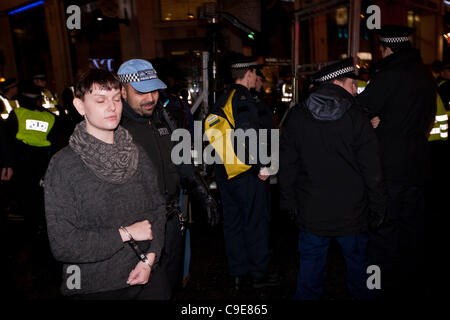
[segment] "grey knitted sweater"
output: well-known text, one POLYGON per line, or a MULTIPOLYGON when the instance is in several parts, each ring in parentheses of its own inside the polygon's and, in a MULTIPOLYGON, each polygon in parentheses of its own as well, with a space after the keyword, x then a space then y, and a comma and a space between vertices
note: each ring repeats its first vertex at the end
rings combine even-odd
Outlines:
POLYGON ((127 243, 123 243, 118 229, 146 219, 152 224, 153 241, 141 241, 137 243, 145 253, 154 252, 158 261, 164 243, 165 215, 165 203, 157 185, 157 172, 143 149, 139 146, 139 161, 137 170, 132 177, 122 184, 114 184, 101 180, 83 163, 81 159, 70 147, 66 147, 52 157, 45 178, 45 205, 48 234, 51 250, 56 260, 63 262, 63 269, 61 291, 63 295, 82 294, 120 289, 128 286, 127 281, 129 274, 139 261, 134 252, 127 243), (74 279, 74 267, 67 270, 73 264, 80 268, 81 289, 73 289, 74 279))

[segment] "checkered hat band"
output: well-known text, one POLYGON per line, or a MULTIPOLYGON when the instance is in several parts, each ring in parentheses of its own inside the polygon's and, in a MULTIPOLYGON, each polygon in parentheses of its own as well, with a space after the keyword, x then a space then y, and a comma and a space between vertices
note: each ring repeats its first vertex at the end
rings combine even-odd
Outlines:
POLYGON ((37 98, 42 95, 38 94, 36 94, 23 92, 22 95, 22 96, 34 99, 35 98, 37 98))
POLYGON ((158 79, 156 71, 152 69, 148 69, 148 70, 139 71, 138 73, 128 74, 118 74, 119 80, 122 83, 138 82, 143 81, 155 79, 158 79))
POLYGON ((320 78, 319 79, 321 82, 333 79, 340 76, 340 75, 348 73, 353 71, 356 69, 352 66, 351 66, 335 71, 320 78))
POLYGON ((16 81, 4 87, 3 89, 5 89, 5 90, 13 87, 18 85, 18 81, 16 81))
POLYGON ((407 42, 409 41, 409 37, 380 37, 380 41, 387 43, 398 43, 407 42))
POLYGON ((247 63, 239 63, 233 64, 232 63, 231 68, 235 69, 246 68, 253 66, 256 66, 257 64, 257 62, 249 62, 247 63))

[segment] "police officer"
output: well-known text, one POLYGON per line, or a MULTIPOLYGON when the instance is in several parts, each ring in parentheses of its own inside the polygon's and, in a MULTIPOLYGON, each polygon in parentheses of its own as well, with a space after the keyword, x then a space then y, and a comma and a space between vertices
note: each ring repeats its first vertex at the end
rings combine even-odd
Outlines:
MULTIPOLYGON (((4 126, 5 126, 3 120, 0 120, 0 180, 0 229, 3 230, 7 220, 5 209, 8 204, 9 199, 8 198, 7 181, 9 181, 13 175, 13 160, 11 148, 11 143, 8 138, 10 138, 5 131, 4 126)), ((1 240, 5 240, 2 234, 1 240)), ((3 244, 1 247, 3 250, 3 244)))
POLYGON ((46 74, 42 73, 35 73, 32 77, 32 81, 35 86, 39 88, 40 88, 42 97, 43 97, 43 102, 42 106, 47 109, 51 112, 56 115, 60 115, 60 113, 58 109, 58 102, 55 96, 47 87, 47 79, 46 74))
POLYGON ((438 90, 439 94, 440 95, 443 102, 444 107, 448 112, 450 109, 450 61, 445 61, 447 62, 444 62, 442 67, 439 73, 438 82, 438 86, 439 86, 438 90))
POLYGON ((157 178, 161 189, 166 198, 167 214, 167 220, 165 238, 165 244, 161 260, 161 264, 165 269, 170 281, 172 289, 176 288, 181 282, 181 273, 183 257, 183 238, 181 230, 184 222, 178 208, 181 184, 186 189, 203 205, 208 214, 208 222, 212 226, 218 223, 218 208, 216 203, 201 180, 196 174, 194 166, 190 164, 175 165, 171 159, 171 151, 173 146, 170 133, 182 124, 186 123, 183 110, 175 106, 168 96, 163 102, 159 93, 159 89, 165 89, 166 85, 158 78, 157 73, 152 64, 147 61, 139 59, 132 59, 123 63, 118 70, 118 76, 122 86, 123 110, 122 125, 132 134, 135 141, 142 145, 157 168, 159 173, 157 178))
POLYGON ((409 37, 413 30, 407 27, 397 26, 384 26, 379 31, 379 41, 382 58, 374 67, 375 72, 366 88, 357 98, 358 102, 368 110, 371 118, 376 117, 379 121, 376 132, 380 145, 382 163, 388 191, 388 210, 385 223, 378 231, 371 234, 371 244, 372 262, 380 267, 383 274, 383 285, 381 293, 397 298, 399 294, 420 296, 424 295, 424 255, 424 215, 425 197, 424 186, 427 173, 428 151, 427 138, 434 121, 436 110, 436 87, 433 77, 423 64, 418 50, 412 48, 409 37))
POLYGON ((38 87, 31 85, 27 85, 19 96, 20 108, 13 109, 5 123, 6 130, 10 138, 14 143, 13 151, 15 157, 14 180, 16 196, 21 212, 25 217, 26 224, 30 232, 26 235, 42 235, 45 224, 44 217, 43 191, 39 183, 44 176, 52 151, 52 145, 55 140, 53 128, 56 120, 54 115, 41 106, 42 96, 38 87))
MULTIPOLYGON (((216 167, 216 181, 220 192, 223 205, 225 246, 227 255, 229 272, 233 280, 234 289, 241 289, 249 274, 254 288, 280 284, 278 279, 268 274, 269 256, 268 244, 269 234, 269 223, 270 217, 267 202, 267 192, 266 181, 270 175, 266 167, 264 167, 256 160, 256 164, 252 164, 251 168, 233 177, 229 177, 225 166, 219 163, 216 167)), ((258 130, 260 125, 258 115, 258 111, 250 90, 255 87, 257 62, 251 57, 237 56, 231 64, 231 72, 234 83, 218 100, 211 113, 228 113, 229 120, 234 123, 234 129, 242 129, 246 131, 250 129, 258 130)), ((243 162, 250 163, 244 159, 238 159, 243 162)), ((254 158, 258 159, 257 155, 253 154, 254 158)))
POLYGON ((19 107, 19 103, 16 99, 18 94, 18 81, 14 78, 7 78, 4 82, 0 83, 1 94, 0 95, 0 110, 2 118, 6 119, 12 110, 19 107))
POLYGON ((258 116, 260 123, 260 128, 267 129, 275 129, 274 121, 272 116, 272 112, 269 106, 265 103, 264 98, 265 93, 264 90, 264 83, 266 79, 264 75, 261 70, 261 66, 256 69, 256 77, 255 88, 251 88, 252 95, 255 101, 256 106, 258 111, 258 116))
POLYGON ((371 295, 366 285, 368 227, 377 228, 382 223, 385 213, 386 200, 382 180, 382 174, 377 140, 369 121, 361 111, 357 109, 353 97, 357 91, 357 82, 352 57, 325 67, 313 76, 320 85, 312 89, 305 102, 290 109, 283 126, 280 144, 280 168, 279 175, 281 208, 289 214, 300 230, 298 242, 300 261, 295 299, 302 300, 318 300, 322 295, 328 249, 332 238, 336 238, 341 247, 347 266, 347 286, 351 294, 360 299, 370 299, 371 295))

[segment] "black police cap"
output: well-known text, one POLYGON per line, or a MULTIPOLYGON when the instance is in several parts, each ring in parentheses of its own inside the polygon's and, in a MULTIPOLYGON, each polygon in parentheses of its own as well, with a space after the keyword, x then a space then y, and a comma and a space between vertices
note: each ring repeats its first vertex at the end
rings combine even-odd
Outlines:
POLYGON ((379 41, 386 44, 404 43, 409 42, 409 36, 413 33, 414 29, 406 26, 390 25, 385 25, 380 29, 376 31, 379 36, 379 41))
POLYGON ((313 80, 320 83, 328 81, 337 78, 341 77, 345 77, 355 79, 357 79, 355 72, 358 69, 354 67, 353 62, 353 58, 351 57, 341 61, 331 64, 323 68, 312 75, 313 80))
POLYGON ((9 89, 18 85, 18 80, 17 82, 16 78, 7 78, 5 81, 0 83, 0 88, 1 90, 5 90, 9 89))
POLYGON ((32 75, 32 79, 35 79, 46 80, 46 74, 44 73, 36 73, 32 75))
POLYGON ((21 94, 21 96, 32 99, 36 99, 42 96, 41 90, 42 89, 37 86, 31 83, 26 83, 23 88, 21 94))
POLYGON ((255 57, 240 56, 233 58, 230 62, 230 68, 233 69, 242 69, 257 68, 258 64, 255 57))

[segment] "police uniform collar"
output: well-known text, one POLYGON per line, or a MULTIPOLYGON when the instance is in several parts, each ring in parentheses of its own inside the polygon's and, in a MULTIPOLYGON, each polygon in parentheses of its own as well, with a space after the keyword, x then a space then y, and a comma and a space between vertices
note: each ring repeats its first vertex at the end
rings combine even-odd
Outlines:
POLYGON ((375 73, 379 72, 379 71, 398 67, 407 64, 422 62, 419 50, 415 48, 406 48, 404 49, 389 55, 384 58, 379 60, 373 67, 375 73))

